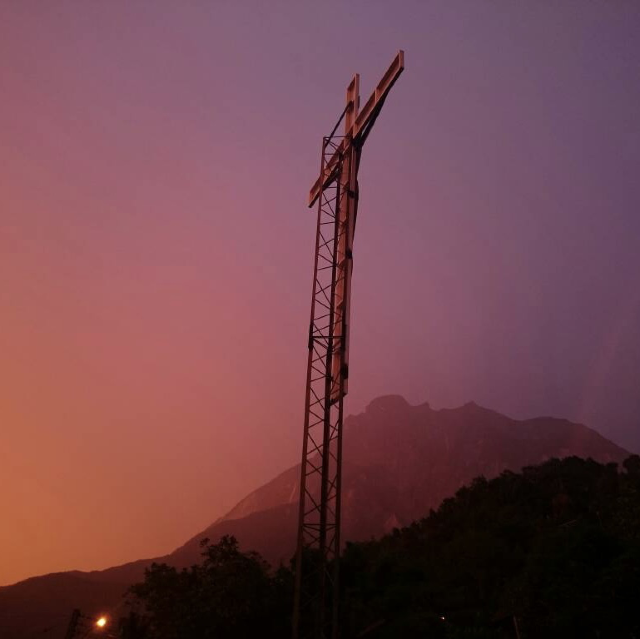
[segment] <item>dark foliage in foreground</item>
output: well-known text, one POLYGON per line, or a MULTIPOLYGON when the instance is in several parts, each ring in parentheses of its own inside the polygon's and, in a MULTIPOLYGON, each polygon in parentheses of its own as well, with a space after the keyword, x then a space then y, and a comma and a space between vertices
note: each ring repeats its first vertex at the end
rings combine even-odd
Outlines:
POLYGON ((342 575, 346 591, 345 614, 352 630, 385 620, 373 637, 427 636, 432 637, 516 637, 516 623, 522 638, 553 637, 640 637, 640 617, 637 611, 640 589, 640 457, 629 458, 625 463, 626 472, 619 474, 615 464, 604 465, 575 458, 552 460, 540 466, 524 469, 522 475, 506 472, 494 480, 477 479, 425 519, 378 541, 349 546, 345 552, 342 575))
POLYGON ((153 564, 145 573, 145 581, 130 588, 131 592, 142 606, 143 614, 134 614, 135 627, 131 627, 132 616, 122 621, 123 639, 146 637, 150 639, 233 639, 256 636, 283 637, 290 633, 288 616, 292 594, 292 575, 290 571, 280 570, 272 574, 268 566, 257 553, 240 552, 236 538, 224 536, 217 545, 211 545, 208 539, 202 540, 203 558, 202 564, 180 571, 165 564, 153 564))
MULTIPOLYGON (((623 639, 640 638, 640 616, 637 611, 640 589, 640 458, 635 455, 627 460, 621 473, 616 466, 571 458, 525 469, 521 474, 506 472, 490 482, 480 478, 445 502, 425 519, 380 540, 348 545, 341 566, 343 592, 342 637, 502 638, 519 636, 523 639, 581 637, 623 639)), ((151 639, 215 638, 263 636, 288 637, 293 577, 284 567, 273 574, 257 554, 240 552, 234 538, 223 538, 218 545, 204 544, 203 564, 181 572, 158 564, 148 570, 144 582, 131 589, 145 612, 129 636, 151 639)))

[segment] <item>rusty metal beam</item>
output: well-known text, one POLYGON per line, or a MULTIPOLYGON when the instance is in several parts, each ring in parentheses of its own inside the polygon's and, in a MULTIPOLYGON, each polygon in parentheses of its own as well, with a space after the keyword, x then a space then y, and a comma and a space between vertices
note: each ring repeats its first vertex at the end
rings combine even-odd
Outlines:
MULTIPOLYGON (((336 173, 340 158, 350 143, 358 145, 361 136, 368 135, 372 125, 377 117, 387 96, 404 69, 404 51, 400 50, 389 67, 366 103, 353 122, 347 121, 349 126, 339 147, 327 163, 322 173, 314 183, 309 193, 308 207, 312 207, 323 189, 336 179, 336 173)), ((349 86, 350 88, 359 76, 356 75, 349 86)))

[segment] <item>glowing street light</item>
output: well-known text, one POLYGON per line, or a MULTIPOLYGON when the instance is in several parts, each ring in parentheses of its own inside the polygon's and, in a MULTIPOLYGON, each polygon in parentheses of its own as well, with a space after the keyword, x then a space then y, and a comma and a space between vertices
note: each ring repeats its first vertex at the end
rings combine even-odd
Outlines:
POLYGON ((106 616, 101 616, 95 621, 95 625, 99 628, 104 628, 107 624, 108 620, 106 616))

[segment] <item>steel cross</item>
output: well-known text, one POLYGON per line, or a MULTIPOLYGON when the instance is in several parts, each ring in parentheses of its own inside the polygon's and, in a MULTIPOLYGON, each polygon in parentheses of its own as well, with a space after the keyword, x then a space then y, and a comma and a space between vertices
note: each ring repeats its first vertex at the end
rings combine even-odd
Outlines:
POLYGON ((349 319, 353 246, 358 204, 358 171, 362 148, 392 87, 404 69, 404 52, 400 50, 363 108, 359 109, 359 74, 355 75, 347 89, 346 106, 331 134, 323 139, 320 173, 309 194, 309 208, 317 202, 318 212, 310 327, 300 492, 293 626, 293 638, 338 639, 338 591, 340 532, 343 400, 348 391, 349 359, 349 319), (335 133, 344 119, 344 136, 335 133))

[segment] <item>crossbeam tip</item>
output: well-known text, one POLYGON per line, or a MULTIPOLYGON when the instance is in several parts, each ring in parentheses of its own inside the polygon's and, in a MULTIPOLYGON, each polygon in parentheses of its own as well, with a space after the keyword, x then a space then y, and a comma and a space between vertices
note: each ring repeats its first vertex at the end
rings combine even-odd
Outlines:
MULTIPOLYGON (((335 166, 338 161, 340 153, 347 139, 355 140, 362 135, 364 140, 371 127, 375 121, 388 94, 395 82, 404 70, 404 50, 399 49, 391 64, 360 112, 357 106, 348 114, 348 125, 343 142, 328 162, 326 168, 324 164, 320 175, 311 188, 308 198, 308 207, 311 208, 317 200, 323 188, 335 178, 335 166)), ((350 101, 359 102, 359 77, 357 73, 347 88, 347 105, 345 113, 349 110, 350 101)))

